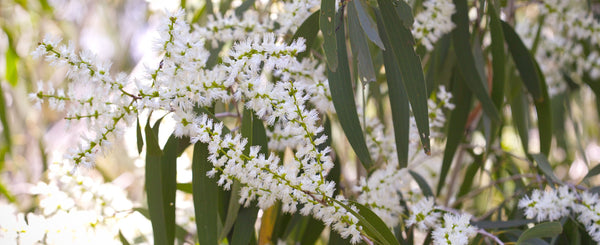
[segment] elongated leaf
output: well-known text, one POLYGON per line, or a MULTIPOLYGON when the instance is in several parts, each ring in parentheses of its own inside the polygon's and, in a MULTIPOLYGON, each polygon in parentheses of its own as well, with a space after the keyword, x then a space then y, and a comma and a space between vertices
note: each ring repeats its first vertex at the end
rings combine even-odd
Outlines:
POLYGON ((427 197, 432 197, 434 196, 432 190, 425 179, 420 175, 418 173, 411 170, 409 170, 409 172, 410 174, 417 183, 423 194, 427 197))
POLYGON ((267 244, 272 242, 273 236, 278 213, 279 211, 279 205, 274 205, 264 211, 261 220, 261 226, 260 226, 258 242, 260 244, 267 244))
MULTIPOLYGON (((476 174, 479 169, 481 165, 480 164, 472 163, 467 168, 464 176, 464 180, 463 180, 458 192, 456 196, 457 199, 465 195, 471 190, 476 174)), ((454 207, 459 209, 462 204, 463 203, 460 203, 459 202, 459 205, 454 207)))
POLYGON ((527 240, 537 238, 549 237, 553 237, 559 235, 562 231, 562 226, 560 222, 545 222, 547 223, 542 223, 535 226, 529 229, 522 233, 518 240, 516 244, 518 245, 522 244, 526 244, 527 240))
POLYGON ((351 244, 349 239, 348 238, 346 239, 342 238, 340 234, 339 234, 333 230, 331 230, 330 233, 329 238, 328 245, 349 245, 351 244))
MULTIPOLYGON (((388 87, 389 99, 391 108, 396 148, 400 168, 406 167, 408 163, 409 131, 410 123, 410 113, 408 97, 402 81, 402 77, 398 68, 398 64, 389 39, 386 32, 382 29, 381 36, 386 49, 382 51, 383 55, 384 65, 386 69, 386 79, 388 87)), ((377 19, 379 26, 383 25, 381 15, 377 14, 377 19)))
POLYGON ((212 169, 212 166, 208 160, 208 145, 204 143, 199 142, 194 145, 192 164, 192 185, 193 197, 198 240, 199 244, 218 244, 218 218, 217 214, 218 206, 218 186, 215 180, 208 177, 206 173, 212 169))
POLYGON ((540 152, 545 155, 549 155, 549 151, 550 151, 553 133, 552 117, 552 109, 551 100, 549 96, 548 91, 547 85, 544 77, 541 71, 539 66, 536 61, 532 59, 534 64, 536 73, 540 81, 541 90, 542 96, 542 100, 536 100, 534 103, 536 108, 536 112, 538 120, 538 125, 540 148, 540 152))
POLYGON ((456 26, 452 33, 454 49, 457 55, 457 63, 468 87, 478 99, 481 103, 484 111, 493 121, 500 121, 500 115, 485 88, 484 81, 481 80, 482 75, 478 74, 469 39, 470 39, 469 29, 468 8, 466 0, 453 0, 456 10, 455 14, 451 17, 456 26))
POLYGON ((374 213, 368 208, 363 205, 353 201, 349 201, 351 205, 356 207, 359 211, 357 212, 353 210, 347 205, 336 200, 333 200, 337 203, 355 216, 359 220, 359 224, 363 227, 363 229, 371 238, 375 239, 376 244, 390 245, 395 244, 399 244, 397 240, 391 231, 383 221, 374 213))
POLYGON ((14 196, 6 187, 2 181, 0 181, 0 196, 4 196, 10 203, 15 203, 16 201, 15 197, 14 196))
POLYGON ((300 53, 298 53, 296 57, 300 60, 305 57, 308 56, 317 36, 319 29, 319 21, 320 11, 318 10, 310 15, 300 26, 297 30, 293 37, 290 41, 290 43, 295 40, 301 37, 306 40, 305 46, 306 44, 306 50, 300 53))
MULTIPOLYGON (((336 11, 335 0, 322 0, 321 5, 319 23, 320 28, 324 38, 323 48, 325 54, 328 67, 329 70, 335 72, 338 67, 338 52, 337 54, 338 45, 336 40, 336 36, 337 28, 342 29, 344 28, 336 27, 336 11)), ((339 49, 342 50, 345 52, 345 49, 339 49)), ((343 39, 345 42, 345 37, 343 39)))
POLYGON ((240 196, 239 192, 241 189, 241 185, 239 182, 235 181, 231 188, 231 194, 227 211, 227 215, 221 231, 219 235, 219 240, 221 240, 227 236, 232 229, 238 217, 239 212, 241 206, 239 202, 240 196))
POLYGON ((379 35, 375 22, 364 7, 365 3, 361 0, 355 0, 357 1, 352 1, 355 9, 356 9, 361 28, 370 40, 377 45, 380 49, 385 50, 384 45, 379 35))
POLYGON ((149 214, 153 229, 154 238, 155 244, 172 244, 173 240, 168 237, 167 225, 165 217, 165 212, 163 192, 163 184, 161 162, 161 158, 162 152, 158 144, 157 136, 158 132, 155 133, 152 129, 149 124, 146 124, 145 131, 147 144, 145 174, 145 185, 146 189, 149 214))
POLYGON ((439 180, 436 193, 440 194, 442 189, 446 184, 445 182, 456 152, 464 136, 465 128, 471 108, 472 98, 472 94, 465 83, 458 69, 455 69, 452 80, 453 86, 452 84, 453 103, 455 104, 455 108, 451 111, 447 131, 447 140, 441 167, 439 180))
MULTIPOLYGON (((2 131, 4 140, 4 144, 2 148, 6 147, 6 149, 0 149, 0 151, 2 151, 6 150, 7 153, 11 153, 10 152, 12 148, 11 127, 9 124, 9 121, 7 116, 8 110, 6 103, 2 86, 0 85, 0 122, 2 125, 3 130, 2 131)), ((0 160, 0 164, 4 163, 4 158, 3 158, 1 159, 0 160)))
MULTIPOLYGON (((349 29, 354 31, 349 32, 352 51, 354 57, 357 62, 358 78, 364 86, 366 83, 375 81, 376 79, 375 73, 372 62, 368 44, 364 33, 363 32, 360 27, 359 19, 357 11, 353 4, 348 4, 348 19, 349 29)), ((355 0, 358 2, 359 0, 355 0)))
POLYGON ((585 181, 587 179, 593 177, 599 174, 600 174, 600 164, 597 165, 590 170, 589 171, 584 178, 585 181))
POLYGON ((176 188, 177 186, 177 190, 184 192, 184 193, 193 194, 193 183, 177 183, 176 188))
POLYGON ((338 56, 339 62, 338 70, 334 71, 328 68, 329 85, 334 106, 343 130, 350 144, 361 162, 366 169, 370 169, 372 165, 372 160, 364 139, 357 112, 349 69, 345 38, 343 21, 337 31, 337 46, 341 51, 338 56))
POLYGON ((256 220, 258 209, 255 205, 251 207, 244 207, 240 209, 238 216, 236 220, 231 243, 233 245, 241 245, 256 244, 256 239, 254 236, 254 225, 256 220))
POLYGON ((502 29, 502 25, 494 6, 491 1, 488 1, 489 4, 488 13, 490 17, 491 49, 492 55, 493 83, 492 88, 492 99, 498 110, 500 110, 503 103, 504 95, 505 69, 505 61, 504 38, 504 34, 502 29))
POLYGON ((524 152, 528 154, 529 148, 529 138, 528 134, 529 124, 529 105, 525 94, 521 89, 522 84, 518 83, 513 83, 511 86, 511 90, 510 108, 512 113, 513 123, 516 128, 521 140, 522 147, 524 152))
POLYGON ((120 230, 119 231, 119 239, 122 244, 123 245, 130 245, 130 244, 124 236, 120 230))
POLYGON ((561 183, 561 181, 556 177, 550 164, 547 159, 547 157, 543 154, 531 154, 531 155, 538 165, 538 168, 543 172, 546 177, 556 183, 561 183))
POLYGON ((510 52, 512 56, 524 84, 533 97, 535 101, 543 100, 541 89, 541 82, 538 77, 535 66, 533 62, 533 59, 529 51, 524 44, 512 27, 508 23, 501 21, 503 33, 510 52))
POLYGON ((164 147, 163 152, 164 153, 161 157, 161 171, 162 181, 163 203, 164 212, 167 231, 168 241, 174 241, 175 235, 175 213, 176 181, 176 160, 178 156, 177 151, 180 138, 173 135, 171 135, 164 147))
POLYGON ((139 122, 139 116, 136 120, 136 130, 137 144, 138 154, 141 154, 141 152, 143 148, 144 142, 143 140, 141 126, 139 122))
POLYGON ((5 76, 7 81, 13 86, 17 85, 18 79, 18 73, 17 66, 19 62, 19 57, 16 51, 13 46, 9 44, 7 52, 6 50, 5 59, 6 64, 5 69, 5 76))
MULTIPOLYGON (((405 90, 409 100, 423 146, 425 153, 430 154, 430 146, 429 135, 430 135, 428 114, 427 99, 428 95, 424 78, 424 74, 421 65, 421 61, 414 49, 414 40, 411 31, 403 25, 399 17, 391 0, 378 0, 381 11, 381 17, 382 21, 378 21, 378 26, 380 33, 385 31, 391 43, 391 50, 394 54, 398 63, 398 69, 400 73, 405 90)), ((395 4, 407 4, 403 1, 396 1, 395 4)), ((375 15, 379 15, 378 10, 375 15)))

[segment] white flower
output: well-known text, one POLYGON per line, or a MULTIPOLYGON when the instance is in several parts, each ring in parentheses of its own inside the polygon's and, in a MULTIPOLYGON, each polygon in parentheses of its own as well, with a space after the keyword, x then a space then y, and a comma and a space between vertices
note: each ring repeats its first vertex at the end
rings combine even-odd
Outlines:
POLYGON ((441 226, 438 226, 433 230, 432 235, 435 245, 444 245, 448 244, 457 245, 464 245, 469 244, 469 238, 473 237, 477 234, 476 228, 470 225, 471 214, 454 214, 446 213, 443 217, 443 222, 441 226))
POLYGON ((417 225, 418 229, 425 230, 439 226, 439 220, 441 216, 440 212, 436 212, 435 199, 432 197, 425 197, 411 207, 409 219, 406 222, 407 226, 417 225))

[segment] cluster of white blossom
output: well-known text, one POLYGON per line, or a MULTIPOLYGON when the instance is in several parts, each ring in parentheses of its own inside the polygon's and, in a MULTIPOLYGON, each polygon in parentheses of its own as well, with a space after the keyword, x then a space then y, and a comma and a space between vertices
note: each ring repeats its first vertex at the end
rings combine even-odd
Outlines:
POLYGON ((435 205, 435 199, 432 197, 425 197, 410 207, 410 215, 406 222, 408 226, 416 225, 417 228, 421 230, 432 230, 433 243, 437 245, 446 244, 469 244, 469 239, 475 236, 477 232, 477 228, 470 224, 471 215, 464 213, 454 213, 446 211, 435 205))
MULTIPOLYGON (((360 194, 357 200, 359 203, 369 206, 389 227, 394 227, 400 222, 403 209, 400 202, 402 198, 401 194, 410 186, 407 180, 411 178, 408 173, 408 169, 419 167, 423 160, 419 155, 422 151, 419 146, 420 140, 417 127, 412 115, 410 119, 409 138, 409 157, 408 168, 404 168, 400 169, 397 157, 395 138, 393 134, 384 132, 384 125, 376 118, 368 118, 366 121, 366 142, 370 153, 373 158, 383 166, 372 172, 368 178, 360 177, 359 184, 355 188, 360 194)), ((441 136, 443 127, 446 119, 443 109, 453 109, 454 105, 450 101, 452 94, 446 91, 445 87, 442 84, 436 92, 436 97, 428 100, 429 118, 429 123, 431 127, 431 137, 433 138, 441 136)), ((433 152, 444 150, 434 148, 433 152)))
POLYGON ((105 183, 95 180, 90 177, 71 173, 72 168, 57 163, 50 165, 47 174, 48 182, 38 182, 36 186, 31 188, 31 194, 37 196, 39 201, 38 209, 34 212, 30 212, 26 214, 18 212, 14 206, 7 204, 0 204, 0 244, 120 244, 119 233, 131 239, 138 237, 151 237, 150 221, 140 214, 132 210, 133 206, 123 189, 110 183, 105 183))
POLYGON ((525 216, 529 219, 536 218, 538 222, 559 220, 564 217, 576 217, 579 222, 584 225, 589 234, 596 242, 600 242, 600 201, 598 194, 585 191, 579 192, 564 184, 557 189, 553 189, 542 191, 537 189, 533 191, 531 195, 523 197, 519 202, 518 206, 524 210, 525 216))
POLYGON ((600 22, 587 7, 587 2, 582 0, 572 1, 549 0, 537 3, 540 14, 544 18, 542 23, 525 19, 517 23, 516 30, 530 48, 532 47, 539 27, 541 29, 535 56, 546 79, 551 95, 557 94, 565 90, 567 86, 562 75, 573 76, 580 79, 584 73, 595 79, 600 78, 600 51, 597 47, 600 42, 600 22), (574 71, 569 73, 570 69, 574 71))
POLYGON ((450 17, 455 13, 455 5, 450 0, 427 0, 422 3, 424 9, 415 16, 413 25, 412 32, 417 43, 424 46, 429 51, 433 50, 435 43, 445 34, 451 32, 455 26, 450 17))
MULTIPOLYGON (((92 99, 100 95, 109 106, 90 119, 93 125, 106 121, 111 122, 111 130, 102 130, 102 142, 95 138, 88 141, 90 147, 74 156, 75 163, 90 161, 98 146, 105 143, 108 134, 114 134, 119 122, 124 118, 133 118, 143 110, 166 110, 172 112, 177 125, 173 134, 180 136, 189 136, 193 144, 199 141, 209 144, 210 160, 215 168, 208 174, 219 177, 218 184, 228 189, 235 180, 243 185, 240 202, 247 204, 258 198, 258 207, 267 208, 278 200, 282 201, 284 212, 295 212, 298 205, 302 204, 301 214, 311 214, 336 230, 344 237, 351 237, 353 242, 360 241, 362 228, 358 224, 358 219, 341 205, 345 201, 342 196, 333 197, 335 183, 324 180, 333 165, 328 148, 320 149, 327 136, 319 136, 323 129, 319 124, 318 110, 307 107, 309 101, 322 111, 331 110, 331 105, 323 73, 323 66, 317 66, 314 61, 297 61, 295 55, 305 49, 303 38, 286 45, 271 34, 248 34, 246 39, 235 43, 223 58, 221 63, 210 69, 204 67, 210 53, 204 48, 205 32, 192 30, 183 19, 183 11, 179 11, 165 19, 159 31, 160 35, 155 47, 164 54, 158 69, 149 69, 145 80, 130 84, 128 79, 121 79, 116 82, 104 69, 82 54, 76 56, 69 46, 59 46, 57 42, 45 40, 35 53, 39 56, 46 56, 51 62, 69 67, 71 74, 76 73, 74 85, 86 84, 88 91, 104 90, 81 99, 69 93, 79 87, 71 87, 62 101, 84 101, 68 109, 79 113, 89 100, 89 110, 95 110, 97 102, 92 99), (291 149, 295 152, 295 160, 281 167, 275 155, 266 156, 258 154, 259 148, 252 146, 248 155, 242 154, 248 141, 239 134, 222 134, 223 123, 215 123, 205 115, 196 115, 192 109, 196 106, 208 106, 218 101, 229 103, 241 102, 269 125, 280 123, 286 127, 287 135, 296 140, 291 149)), ((56 98, 53 91, 41 91, 31 96, 35 99, 56 98)))

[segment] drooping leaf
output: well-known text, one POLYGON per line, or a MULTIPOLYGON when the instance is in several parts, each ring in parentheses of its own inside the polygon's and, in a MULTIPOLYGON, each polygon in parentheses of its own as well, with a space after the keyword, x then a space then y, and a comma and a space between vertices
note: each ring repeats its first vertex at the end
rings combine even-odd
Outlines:
POLYGON ((141 126, 139 122, 139 116, 136 120, 136 130, 137 144, 138 154, 141 154, 143 148, 144 142, 143 140, 141 126))
POLYGON ((328 69, 329 86, 334 107, 343 130, 354 151, 365 168, 370 169, 372 165, 372 161, 367 147, 365 141, 362 128, 361 128, 354 98, 354 91, 351 83, 346 47, 343 21, 337 31, 337 46, 341 51, 337 57, 339 65, 337 70, 328 69))
POLYGON ((351 209, 350 206, 336 200, 333 200, 337 203, 351 213, 358 219, 360 224, 365 232, 372 239, 376 239, 373 241, 377 244, 390 245, 399 244, 397 240, 394 235, 384 222, 374 213, 368 208, 363 205, 353 201, 350 201, 350 205, 354 206, 359 210, 357 212, 351 209))
POLYGON ((547 178, 556 183, 561 183, 561 182, 555 175, 552 168, 545 155, 540 153, 541 154, 531 154, 532 157, 538 165, 538 167, 544 174, 547 178))
POLYGON ((522 233, 517 242, 516 245, 526 244, 529 239, 541 238, 546 237, 551 237, 559 235, 563 231, 562 226, 560 222, 548 222, 544 223, 538 224, 537 225, 529 229, 522 233))
POLYGON ((227 215, 221 231, 219 235, 219 241, 226 237, 232 229, 238 217, 239 212, 241 206, 239 202, 240 196, 239 192, 241 189, 241 184, 235 180, 231 188, 231 194, 229 203, 227 211, 227 215))
MULTIPOLYGON (((405 90, 409 100, 425 153, 429 154, 430 150, 429 134, 430 136, 427 101, 428 95, 423 70, 421 66, 421 61, 414 49, 414 40, 411 31, 403 25, 393 5, 391 0, 378 0, 382 14, 376 11, 377 18, 382 20, 377 22, 380 33, 385 31, 390 41, 391 50, 394 54, 398 63, 398 69, 400 73, 405 90)), ((403 1, 396 1, 395 4, 407 4, 403 1)))
POLYGON ((258 244, 266 244, 271 243, 272 240, 278 213, 279 211, 279 205, 274 205, 264 211, 261 220, 261 224, 259 232, 258 244))
MULTIPOLYGON (((328 69, 333 72, 337 71, 338 65, 338 45, 336 39, 336 32, 344 28, 340 25, 336 27, 336 8, 336 0, 321 0, 321 6, 320 13, 319 24, 324 40, 323 47, 326 58, 328 69)), ((343 54, 346 50, 341 48, 341 46, 339 50, 344 50, 343 54)), ((343 39, 345 42, 345 37, 343 39)))
POLYGON ((153 229, 154 241, 158 244, 173 244, 173 240, 168 235, 167 226, 167 222, 165 218, 165 211, 166 207, 164 207, 163 184, 161 162, 161 158, 162 152, 158 144, 157 136, 158 132, 155 133, 152 129, 149 124, 146 124, 145 131, 147 144, 145 174, 145 185, 147 196, 148 210, 153 229))
POLYGON ((427 197, 434 197, 433 192, 431 188, 425 179, 419 174, 418 173, 411 170, 409 170, 409 173, 417 183, 423 194, 427 197))
POLYGON ((256 239, 254 235, 255 231, 254 226, 257 217, 258 209, 255 205, 250 207, 242 207, 239 211, 238 217, 236 219, 232 237, 231 245, 241 245, 256 244, 256 239))
POLYGON ((488 13, 490 17, 491 48, 492 56, 493 81, 492 88, 492 99, 498 110, 500 110, 503 102, 504 96, 505 68, 504 34, 503 34, 501 22, 497 14, 493 4, 489 0, 490 4, 488 9, 488 13))
POLYGON ((439 180, 436 193, 441 193, 442 188, 446 185, 445 181, 452 164, 456 151, 464 136, 465 128, 471 108, 472 98, 472 94, 465 83, 459 70, 455 69, 452 78, 452 86, 451 90, 453 95, 453 103, 455 104, 455 108, 450 113, 447 131, 446 146, 443 157, 439 180))
POLYGON ((454 49, 457 55, 457 63, 468 87, 479 100, 485 113, 494 121, 500 121, 500 115, 485 88, 484 81, 481 80, 482 75, 478 74, 470 42, 468 11, 467 0, 453 0, 456 10, 455 14, 451 17, 456 26, 452 33, 454 49))
POLYGON ((587 179, 593 177, 599 174, 600 174, 600 164, 597 165, 590 170, 589 171, 584 178, 585 181, 587 179))
POLYGON ((124 236, 121 231, 120 229, 119 232, 119 238, 120 242, 124 245, 130 245, 130 244, 124 236))
POLYGON ((358 72, 358 77, 364 87, 364 85, 369 82, 374 82, 376 79, 375 73, 372 62, 368 44, 365 35, 361 29, 360 26, 358 14, 354 4, 348 4, 348 21, 349 29, 354 31, 349 32, 352 53, 357 63, 356 64, 358 72))
POLYGON ((305 57, 308 56, 317 36, 319 29, 319 21, 320 11, 318 10, 310 15, 298 28, 292 39, 289 41, 291 42, 301 37, 305 39, 306 50, 302 52, 298 53, 296 57, 300 60, 305 57))
MULTIPOLYGON (((386 79, 388 87, 389 98, 392 115, 393 126, 396 145, 396 150, 400 169, 408 165, 409 132, 410 122, 410 111, 409 107, 408 96, 404 87, 395 54, 393 52, 389 38, 384 30, 381 30, 381 36, 386 49, 382 51, 384 64, 386 71, 386 79)), ((379 26, 383 25, 383 21, 378 14, 377 19, 379 26)))
POLYGON ((532 56, 518 35, 508 23, 501 21, 503 33, 509 50, 513 58, 513 60, 522 78, 523 83, 531 94, 535 101, 543 100, 541 89, 541 82, 538 77, 532 56))
POLYGON ((379 35, 375 22, 369 14, 364 6, 367 3, 363 3, 362 0, 358 0, 356 1, 352 1, 353 5, 357 12, 360 25, 362 29, 369 39, 378 46, 381 50, 385 50, 384 45, 379 35))
POLYGON ((174 241, 175 235, 175 213, 176 181, 176 160, 178 156, 177 151, 177 146, 178 148, 180 138, 174 135, 171 135, 164 147, 163 152, 164 153, 161 157, 161 170, 162 184, 161 188, 163 193, 163 205, 165 218, 165 222, 167 230, 168 241, 174 241))
POLYGON ((540 86, 542 95, 542 99, 534 101, 536 109, 536 113, 538 120, 538 127, 540 147, 540 151, 542 154, 549 155, 550 151, 553 134, 553 120, 551 100, 549 94, 546 82, 541 70, 539 66, 536 61, 532 59, 535 67, 535 71, 537 76, 540 81, 540 86))
POLYGON ((199 142, 194 145, 192 164, 192 186, 195 216, 197 230, 198 242, 201 244, 218 244, 218 223, 219 223, 217 214, 218 206, 218 192, 219 188, 214 179, 211 179, 205 174, 212 169, 212 165, 208 160, 209 155, 208 150, 208 145, 204 143, 199 142))

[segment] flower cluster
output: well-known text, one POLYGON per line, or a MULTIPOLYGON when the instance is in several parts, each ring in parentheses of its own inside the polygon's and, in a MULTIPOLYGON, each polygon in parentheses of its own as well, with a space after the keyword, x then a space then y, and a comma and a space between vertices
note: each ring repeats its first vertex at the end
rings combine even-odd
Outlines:
POLYGON ((590 235, 596 242, 600 242, 600 200, 597 194, 586 191, 578 192, 573 190, 568 186, 565 185, 558 188, 544 191, 534 190, 530 196, 523 197, 519 202, 519 207, 524 209, 525 216, 529 219, 536 218, 538 222, 547 221, 552 221, 560 219, 564 217, 577 217, 577 220, 586 227, 586 229, 590 235))
POLYGON ((71 173, 72 168, 61 164, 51 164, 47 173, 48 182, 39 182, 31 189, 31 193, 39 198, 39 210, 25 214, 17 212, 14 206, 2 204, 0 210, 0 244, 36 244, 40 242, 47 244, 120 244, 119 233, 131 238, 148 236, 151 232, 149 220, 140 214, 132 210, 133 205, 121 188, 111 183, 105 183, 95 180, 90 177, 71 173))
POLYGON ((586 1, 567 1, 549 0, 538 4, 540 14, 544 19, 541 27, 527 19, 517 23, 516 29, 527 45, 531 48, 538 32, 538 28, 541 28, 535 56, 546 79, 551 95, 557 94, 567 89, 563 78, 565 75, 580 78, 585 74, 594 80, 600 78, 600 51, 596 48, 600 41, 600 23, 588 9, 586 1), (570 67, 575 70, 570 74, 565 67, 570 67))
POLYGON ((475 236, 477 232, 477 228, 470 224, 471 215, 462 213, 454 213, 443 211, 441 207, 436 206, 434 198, 430 197, 427 197, 422 199, 412 206, 409 219, 406 222, 408 226, 414 225, 421 230, 426 230, 433 229, 432 234, 433 240, 435 245, 448 244, 468 244, 470 238, 475 236))
POLYGON ((455 7, 451 0, 427 0, 422 3, 424 9, 415 16, 412 31, 417 43, 424 46, 429 51, 433 50, 433 45, 445 34, 450 32, 455 26, 450 17, 455 13, 455 7))

